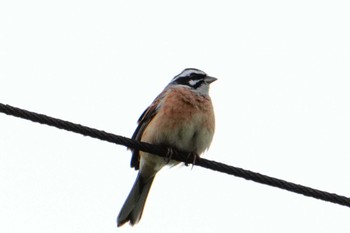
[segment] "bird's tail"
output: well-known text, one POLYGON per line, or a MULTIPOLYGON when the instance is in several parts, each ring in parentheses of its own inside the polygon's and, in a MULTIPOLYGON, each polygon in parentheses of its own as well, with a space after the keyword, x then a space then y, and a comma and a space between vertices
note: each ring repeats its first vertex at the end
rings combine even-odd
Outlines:
POLYGON ((119 214, 117 219, 117 223, 118 227, 129 221, 132 226, 140 221, 145 204, 148 194, 155 176, 153 176, 147 179, 143 178, 139 173, 131 190, 119 214))

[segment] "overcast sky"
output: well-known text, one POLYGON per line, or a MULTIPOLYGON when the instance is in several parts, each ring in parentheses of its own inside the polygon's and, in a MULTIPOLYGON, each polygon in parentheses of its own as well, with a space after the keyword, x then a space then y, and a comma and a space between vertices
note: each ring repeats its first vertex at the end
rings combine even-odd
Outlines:
MULTIPOLYGON (((350 7, 347 1, 103 1, 55 1, 19 1, 0 2, 0 102, 129 137, 134 131, 138 117, 173 77, 187 67, 198 68, 219 79, 211 87, 210 91, 216 114, 216 133, 210 149, 204 157, 323 190, 350 197, 350 68, 350 7)), ((123 147, 6 115, 0 113, 0 232, 85 232, 144 232, 240 232, 244 233, 299 232, 337 233, 350 232, 350 209, 198 167, 193 168, 181 166, 161 170, 153 184, 141 222, 133 228, 127 225, 117 229, 116 217, 138 173, 128 167, 131 153, 123 147)))

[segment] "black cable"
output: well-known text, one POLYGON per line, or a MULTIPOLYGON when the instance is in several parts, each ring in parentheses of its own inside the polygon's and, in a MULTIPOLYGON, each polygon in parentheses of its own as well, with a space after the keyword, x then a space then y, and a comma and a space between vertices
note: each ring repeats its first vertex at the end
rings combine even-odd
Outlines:
POLYGON ((187 163, 191 163, 195 161, 194 165, 225 173, 239 177, 286 190, 314 198, 350 207, 350 198, 333 193, 326 192, 286 181, 261 174, 240 168, 231 166, 221 163, 201 158, 195 158, 193 154, 179 151, 174 149, 137 141, 131 139, 81 125, 47 116, 0 103, 0 112, 25 119, 35 122, 52 126, 69 131, 70 131, 102 140, 137 149, 164 157, 171 155, 172 159, 187 163))

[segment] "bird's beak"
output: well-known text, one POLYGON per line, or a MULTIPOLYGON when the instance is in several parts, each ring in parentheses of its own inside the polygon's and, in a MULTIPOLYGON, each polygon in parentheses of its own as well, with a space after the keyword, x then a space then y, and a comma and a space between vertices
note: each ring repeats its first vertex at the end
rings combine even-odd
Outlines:
POLYGON ((209 76, 206 76, 205 78, 205 82, 209 84, 217 80, 217 78, 209 76))

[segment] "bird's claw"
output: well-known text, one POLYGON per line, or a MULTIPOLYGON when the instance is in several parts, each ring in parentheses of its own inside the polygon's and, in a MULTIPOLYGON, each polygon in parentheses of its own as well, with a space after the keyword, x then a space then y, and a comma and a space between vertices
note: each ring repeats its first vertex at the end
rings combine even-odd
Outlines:
POLYGON ((187 158, 185 162, 185 166, 188 166, 189 164, 189 162, 192 158, 192 165, 191 169, 193 168, 196 163, 196 162, 199 158, 199 155, 195 152, 190 152, 189 154, 188 152, 187 158))
POLYGON ((165 162, 168 164, 172 158, 174 153, 174 150, 171 148, 167 148, 167 152, 164 158, 165 162))

